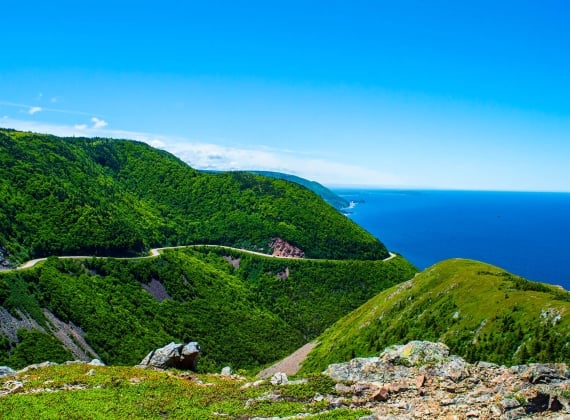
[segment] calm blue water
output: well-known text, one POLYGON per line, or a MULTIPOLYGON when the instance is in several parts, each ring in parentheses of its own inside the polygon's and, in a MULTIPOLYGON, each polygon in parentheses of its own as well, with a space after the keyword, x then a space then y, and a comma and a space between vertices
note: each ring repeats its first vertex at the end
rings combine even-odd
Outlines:
POLYGON ((400 253, 421 269, 445 259, 457 257, 475 259, 496 265, 528 279, 561 285, 570 290, 570 194, 554 193, 525 193, 501 192, 362 190, 335 190, 336 193, 349 200, 365 200, 352 209, 351 218, 385 243, 390 250, 400 253))

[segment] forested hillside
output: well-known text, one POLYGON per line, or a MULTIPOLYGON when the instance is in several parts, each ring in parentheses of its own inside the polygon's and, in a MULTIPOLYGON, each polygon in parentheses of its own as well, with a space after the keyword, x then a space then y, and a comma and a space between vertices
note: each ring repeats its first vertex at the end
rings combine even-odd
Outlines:
POLYGON ((321 333, 324 329, 380 291, 409 279, 415 272, 414 267, 401 257, 383 261, 318 261, 279 259, 205 248, 200 249, 166 250, 160 257, 129 259, 101 259, 76 260, 51 258, 33 268, 0 273, 0 315, 3 320, 0 330, 0 363, 16 368, 48 359, 57 362, 77 358, 62 346, 66 337, 84 338, 95 354, 87 353, 89 357, 97 356, 109 364, 136 364, 151 350, 172 341, 198 341, 204 351, 199 366, 204 371, 217 371, 226 364, 236 368, 255 368, 284 357, 321 333))
POLYGON ((570 362, 570 347, 567 342, 570 332, 570 293, 554 286, 533 282, 511 274, 499 268, 477 261, 454 259, 439 263, 425 270, 409 281, 386 290, 336 323, 319 337, 320 345, 313 350, 303 367, 304 371, 320 371, 330 363, 350 360, 355 357, 376 355, 388 345, 405 343, 411 340, 441 341, 448 345, 453 353, 460 355, 473 362, 479 360, 509 365, 537 362, 570 362))
POLYGON ((340 210, 348 207, 350 204, 349 202, 321 184, 315 181, 308 180, 297 176, 283 173, 270 171, 249 171, 252 173, 273 178, 287 180, 304 186, 316 193, 332 206, 340 210))
POLYGON ((170 154, 139 142, 107 139, 66 138, 0 129, 0 251, 6 249, 10 260, 14 263, 40 256, 73 254, 102 255, 136 255, 154 246, 183 245, 195 243, 230 245, 269 252, 268 245, 272 238, 278 237, 303 250, 307 257, 343 259, 381 259, 389 254, 378 240, 327 204, 314 193, 305 188, 293 183, 246 173, 230 173, 212 174, 198 172, 170 154))

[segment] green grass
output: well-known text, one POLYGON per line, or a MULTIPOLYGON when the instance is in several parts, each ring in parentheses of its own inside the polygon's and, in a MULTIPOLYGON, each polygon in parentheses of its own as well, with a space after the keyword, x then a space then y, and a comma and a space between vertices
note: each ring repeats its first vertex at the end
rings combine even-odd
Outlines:
POLYGON ((316 392, 329 391, 334 394, 333 386, 320 376, 310 378, 307 384, 284 386, 273 386, 269 384, 241 389, 246 382, 246 378, 233 378, 216 375, 198 375, 175 371, 167 372, 125 367, 94 367, 84 364, 52 366, 19 374, 16 378, 0 378, 0 388, 7 388, 13 380, 21 381, 24 386, 18 392, 0 398, 0 411, 3 419, 86 419, 163 418, 205 419, 289 416, 301 413, 312 413, 314 419, 354 419, 367 414, 366 410, 339 409, 328 412, 328 403, 313 403, 312 398, 316 392), (282 398, 270 399, 267 395, 282 395, 282 398), (76 390, 63 390, 72 386, 83 387, 76 390))
POLYGON ((454 259, 439 263, 419 274, 412 281, 387 289, 333 325, 319 337, 320 344, 312 351, 303 367, 304 372, 320 371, 331 363, 345 361, 355 357, 376 355, 389 345, 416 340, 442 341, 448 345, 453 353, 460 355, 471 361, 482 360, 509 365, 539 361, 546 362, 569 362, 570 350, 566 338, 570 332, 569 303, 570 294, 553 286, 532 282, 510 274, 494 266, 471 260, 454 259))

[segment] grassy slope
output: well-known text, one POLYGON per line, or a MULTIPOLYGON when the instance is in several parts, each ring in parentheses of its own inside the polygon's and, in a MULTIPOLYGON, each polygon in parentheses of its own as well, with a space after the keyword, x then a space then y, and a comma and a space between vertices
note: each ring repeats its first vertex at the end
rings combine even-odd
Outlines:
POLYGON ((322 343, 312 351, 303 367, 303 371, 319 371, 330 363, 348 360, 353 357, 375 355, 388 345, 419 339, 444 342, 450 346, 452 353, 461 355, 472 361, 483 360, 500 363, 513 364, 536 361, 570 361, 570 351, 566 339, 570 331, 570 294, 555 287, 522 279, 491 265, 469 260, 453 259, 436 264, 418 275, 410 282, 387 289, 330 327, 318 340, 322 343))
MULTIPOLYGON (((287 355, 306 342, 321 333, 324 329, 380 291, 410 278, 416 270, 405 260, 398 258, 387 261, 320 261, 284 260, 233 253, 240 258, 240 268, 236 271, 223 257, 228 251, 215 252, 211 247, 201 251, 193 249, 167 251, 159 258, 127 260, 99 259, 84 261, 50 259, 38 267, 16 272, 0 274, 0 304, 14 313, 18 309, 30 315, 42 325, 46 325, 40 308, 47 308, 65 322, 72 322, 84 330, 86 339, 107 364, 137 364, 148 351, 172 341, 199 341, 204 353, 200 367, 205 371, 216 371, 226 364, 236 368, 258 368, 287 355), (171 298, 158 303, 142 286, 154 280, 161 281, 171 298), (277 276, 288 269, 290 276, 284 279, 277 276)), ((0 355, 0 363, 22 368, 26 363, 14 355, 28 354, 27 363, 43 361, 45 352, 28 344, 4 343, 4 353, 0 355)))
MULTIPOLYGON (((202 419, 270 417, 284 417, 304 413, 319 413, 329 405, 325 401, 315 402, 312 398, 318 393, 322 395, 335 394, 334 385, 330 380, 321 376, 311 378, 307 384, 278 387, 267 384, 242 390, 246 378, 232 378, 213 375, 190 375, 175 371, 165 372, 123 367, 95 367, 83 365, 53 366, 35 370, 14 377, 0 378, 0 389, 12 389, 14 379, 24 383, 17 393, 0 398, 0 411, 3 419, 114 419, 137 418, 202 419), (263 397, 269 394, 280 395, 284 398, 277 401, 263 397)), ((326 413, 315 414, 314 419, 354 419, 364 416, 369 410, 337 409, 326 413)))
POLYGON ((387 250, 378 240, 327 204, 314 193, 296 184, 245 173, 206 174, 196 171, 172 155, 139 142, 104 139, 66 138, 0 129, 0 247, 6 247, 15 262, 41 256, 74 254, 86 255, 135 255, 153 246, 180 245, 195 243, 213 243, 268 250, 267 245, 272 237, 280 237, 304 250, 308 257, 344 259, 379 259, 387 256, 387 250))

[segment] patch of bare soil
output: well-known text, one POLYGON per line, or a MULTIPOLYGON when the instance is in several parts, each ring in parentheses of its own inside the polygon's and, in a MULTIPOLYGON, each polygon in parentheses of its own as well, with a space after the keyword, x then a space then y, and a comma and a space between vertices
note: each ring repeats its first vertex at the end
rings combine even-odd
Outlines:
POLYGON ((279 371, 288 375, 293 375, 299 372, 302 363, 306 358, 310 352, 318 343, 315 341, 306 344, 284 359, 273 365, 259 372, 258 376, 264 379, 269 378, 279 371))

